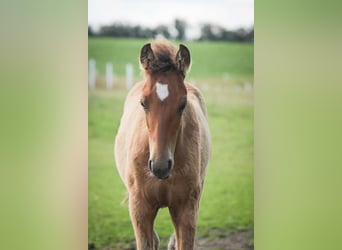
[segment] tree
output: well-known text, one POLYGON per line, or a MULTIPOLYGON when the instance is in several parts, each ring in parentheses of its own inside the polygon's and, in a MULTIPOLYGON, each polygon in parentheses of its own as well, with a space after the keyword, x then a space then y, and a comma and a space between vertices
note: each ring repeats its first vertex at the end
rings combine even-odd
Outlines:
POLYGON ((214 36, 212 31, 212 27, 211 24, 204 24, 203 26, 202 24, 201 31, 201 35, 200 40, 212 40, 214 36))
POLYGON ((175 20, 175 27, 178 33, 177 37, 176 38, 180 40, 184 40, 185 38, 186 27, 187 25, 185 21, 184 20, 176 19, 175 20))
POLYGON ((246 42, 250 42, 253 43, 254 41, 254 26, 246 35, 245 40, 246 42))
POLYGON ((88 36, 94 36, 94 33, 91 26, 88 26, 88 36))
POLYGON ((170 33, 167 26, 163 25, 160 25, 156 27, 155 31, 157 35, 160 34, 165 38, 168 39, 170 38, 170 33))

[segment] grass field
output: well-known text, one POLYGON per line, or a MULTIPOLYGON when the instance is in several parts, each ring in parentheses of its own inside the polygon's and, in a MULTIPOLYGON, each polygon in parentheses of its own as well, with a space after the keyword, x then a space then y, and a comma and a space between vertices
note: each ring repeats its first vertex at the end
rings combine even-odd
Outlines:
MULTIPOLYGON (((202 91, 206 101, 212 138, 212 155, 207 173, 203 195, 201 200, 197 235, 204 237, 213 229, 228 231, 253 229, 253 91, 245 87, 246 83, 253 84, 253 46, 248 44, 220 43, 197 43, 186 43, 192 53, 193 65, 190 73, 187 78, 194 82, 202 91)), ((89 228, 89 242, 98 249, 111 247, 107 249, 123 249, 134 241, 134 236, 126 204, 120 204, 125 196, 125 189, 115 168, 113 152, 113 141, 118 128, 123 106, 124 99, 127 93, 123 78, 125 62, 130 62, 134 64, 137 79, 139 79, 137 60, 140 48, 146 40, 108 39, 89 39, 89 58, 95 58, 99 68, 108 61, 112 61, 119 77, 110 91, 101 87, 103 83, 99 80, 99 87, 95 90, 89 91, 89 194, 88 198, 89 228)), ((166 209, 161 209, 157 217, 155 227, 161 239, 161 246, 165 246, 167 239, 173 230, 170 218, 166 209)))

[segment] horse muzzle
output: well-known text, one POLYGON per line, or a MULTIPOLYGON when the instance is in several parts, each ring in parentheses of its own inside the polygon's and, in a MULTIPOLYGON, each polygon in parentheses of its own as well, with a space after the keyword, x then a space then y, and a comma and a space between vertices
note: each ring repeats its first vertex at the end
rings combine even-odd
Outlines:
POLYGON ((154 160, 150 159, 148 162, 148 166, 151 173, 156 177, 160 179, 166 179, 170 176, 173 165, 173 163, 172 159, 160 160, 154 160))

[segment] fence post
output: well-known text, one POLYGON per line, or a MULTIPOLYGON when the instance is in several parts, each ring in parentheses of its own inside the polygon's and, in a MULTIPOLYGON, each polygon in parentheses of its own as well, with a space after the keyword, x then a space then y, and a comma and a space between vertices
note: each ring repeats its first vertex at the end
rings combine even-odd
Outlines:
POLYGON ((113 71, 113 67, 112 63, 108 62, 106 65, 106 85, 107 89, 112 89, 114 81, 113 71))
POLYGON ((133 65, 129 63, 130 64, 126 64, 126 86, 128 90, 133 86, 133 80, 134 76, 133 71, 133 65))
POLYGON ((90 89, 94 89, 96 84, 96 61, 94 59, 90 59, 89 61, 88 70, 88 81, 89 87, 90 89))

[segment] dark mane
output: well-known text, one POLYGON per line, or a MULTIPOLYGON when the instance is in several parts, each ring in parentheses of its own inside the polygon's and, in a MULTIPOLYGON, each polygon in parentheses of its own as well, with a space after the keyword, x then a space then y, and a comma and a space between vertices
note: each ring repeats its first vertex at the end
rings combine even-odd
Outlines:
POLYGON ((155 62, 150 65, 149 72, 151 73, 164 72, 169 71, 176 70, 176 58, 177 50, 172 44, 165 40, 161 40, 163 41, 157 41, 152 43, 151 45, 155 58, 155 62))

